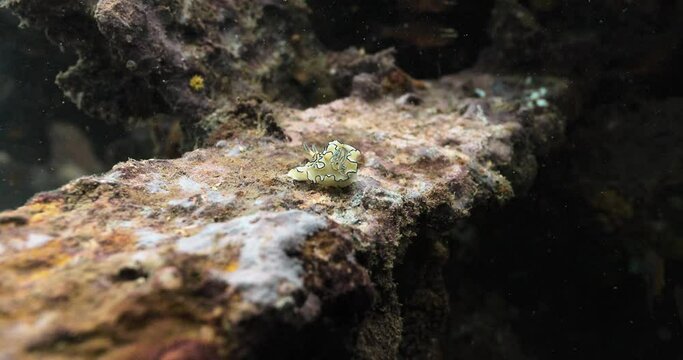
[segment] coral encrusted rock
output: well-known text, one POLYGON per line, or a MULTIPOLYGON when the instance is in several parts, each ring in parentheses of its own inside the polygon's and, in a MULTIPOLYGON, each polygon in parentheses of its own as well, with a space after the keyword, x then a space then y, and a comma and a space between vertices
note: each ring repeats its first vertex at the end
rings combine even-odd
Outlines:
POLYGON ((562 136, 565 119, 558 105, 574 96, 564 81, 547 78, 528 79, 496 77, 472 72, 450 76, 424 84, 409 95, 420 101, 398 101, 399 95, 386 95, 369 103, 357 96, 302 110, 278 106, 268 107, 272 130, 257 126, 227 133, 221 126, 233 126, 216 114, 212 145, 192 151, 177 159, 129 160, 101 175, 82 177, 54 191, 37 194, 25 206, 0 214, 0 358, 70 359, 75 358, 128 359, 192 359, 281 357, 288 358, 394 358, 401 354, 439 355, 438 333, 444 329, 448 304, 442 276, 428 276, 414 285, 419 292, 406 308, 399 305, 394 268, 404 263, 437 275, 449 253, 443 238, 417 236, 428 223, 446 228, 480 203, 504 201, 529 185, 535 174, 537 154, 545 152, 562 136), (301 143, 323 144, 336 138, 363 151, 363 164, 353 185, 342 189, 326 189, 290 180, 286 171, 305 160, 301 143), (543 106, 528 105, 530 94, 540 87, 545 88, 543 106), (420 256, 405 251, 412 242, 427 250, 420 256), (477 88, 484 97, 470 95, 477 88))

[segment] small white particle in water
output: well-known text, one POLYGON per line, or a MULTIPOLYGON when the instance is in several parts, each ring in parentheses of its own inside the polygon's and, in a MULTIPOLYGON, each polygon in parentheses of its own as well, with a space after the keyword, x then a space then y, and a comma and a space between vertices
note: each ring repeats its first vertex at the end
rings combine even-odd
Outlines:
POLYGON ((549 105, 547 100, 543 99, 537 99, 535 102, 538 107, 547 107, 549 105))

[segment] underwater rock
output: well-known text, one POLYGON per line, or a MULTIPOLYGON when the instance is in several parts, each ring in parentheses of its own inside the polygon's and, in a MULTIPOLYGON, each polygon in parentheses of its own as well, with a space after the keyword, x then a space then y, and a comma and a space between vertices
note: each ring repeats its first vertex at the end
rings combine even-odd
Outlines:
POLYGON ((139 122, 166 116, 181 120, 189 145, 194 145, 194 125, 214 110, 253 96, 298 106, 321 103, 349 94, 351 78, 362 72, 384 75, 395 68, 390 50, 370 55, 360 51, 331 52, 323 48, 316 39, 308 19, 309 10, 304 1, 266 1, 228 2, 216 0, 160 1, 140 1, 118 0, 44 2, 32 0, 0 2, 0 7, 7 7, 20 17, 23 25, 42 30, 64 51, 74 51, 79 61, 58 75, 56 81, 66 96, 88 115, 111 122, 139 122))
POLYGON ((443 226, 456 219, 467 217, 471 208, 484 201, 504 201, 533 181, 533 171, 525 170, 535 153, 553 145, 548 139, 561 139, 565 119, 553 99, 562 98, 567 102, 575 95, 560 79, 538 78, 534 85, 547 87, 549 106, 529 112, 521 110, 529 89, 522 78, 465 73, 442 78, 412 92, 423 101, 417 106, 397 104, 398 94, 376 99, 372 104, 353 96, 304 110, 274 106, 266 111, 278 122, 273 131, 239 130, 222 137, 219 125, 206 138, 221 139, 215 146, 198 149, 172 160, 128 160, 105 174, 80 178, 56 190, 38 194, 24 206, 0 214, 0 358, 155 358, 159 353, 186 358, 312 357, 323 358, 393 358, 400 354, 438 354, 433 338, 440 326, 421 326, 447 312, 441 276, 428 276, 433 286, 420 285, 420 298, 410 300, 415 312, 398 304, 393 269, 403 260, 421 261, 418 267, 437 273, 448 257, 448 249, 436 242, 429 256, 419 260, 406 251, 410 243, 425 240, 413 235, 433 213, 443 226), (358 180, 345 189, 327 189, 292 181, 286 171, 302 162, 301 143, 325 143, 335 138, 355 146, 367 156, 368 166, 360 166, 358 180), (471 99, 463 88, 470 82, 488 94, 479 104, 483 112, 474 116, 461 110, 471 99), (515 171, 515 177, 506 178, 501 171, 515 171), (419 299, 434 299, 428 305, 419 299))
POLYGON ((305 56, 308 61, 316 52, 325 57, 308 28, 305 3, 299 1, 279 2, 262 1, 237 3, 212 0, 144 2, 122 0, 46 2, 27 0, 2 3, 20 16, 25 25, 42 29, 65 50, 75 50, 79 57, 78 62, 58 76, 57 83, 68 97, 89 115, 111 121, 120 121, 130 118, 143 118, 156 114, 181 115, 186 123, 192 123, 212 110, 227 97, 263 94, 292 103, 304 102, 302 92, 287 84, 295 82, 289 74, 305 56))

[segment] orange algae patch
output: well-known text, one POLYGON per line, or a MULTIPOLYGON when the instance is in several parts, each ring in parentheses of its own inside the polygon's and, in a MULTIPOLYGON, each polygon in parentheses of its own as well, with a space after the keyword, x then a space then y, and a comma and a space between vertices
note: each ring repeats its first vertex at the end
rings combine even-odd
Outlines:
POLYGON ((229 272, 233 272, 237 270, 239 267, 239 262, 237 261, 232 261, 225 266, 225 271, 229 272))
POLYGON ((24 281, 24 283, 29 283, 43 279, 48 277, 56 271, 60 269, 65 265, 71 260, 70 256, 65 254, 61 254, 54 257, 51 263, 51 267, 38 270, 31 273, 24 281))
POLYGON ((72 256, 64 252, 62 245, 59 241, 52 241, 44 245, 36 248, 22 251, 6 258, 3 264, 3 269, 10 269, 26 275, 21 275, 21 283, 30 283, 47 277, 67 264, 71 261, 72 256))
POLYGON ((135 242, 136 236, 127 231, 113 231, 112 233, 108 234, 99 241, 99 245, 103 248, 101 249, 106 253, 113 253, 118 252, 131 247, 135 242))
POLYGON ((62 203, 58 202, 51 202, 47 203, 35 203, 25 206, 31 215, 29 221, 33 223, 44 221, 47 218, 53 217, 57 215, 62 213, 61 208, 62 203))

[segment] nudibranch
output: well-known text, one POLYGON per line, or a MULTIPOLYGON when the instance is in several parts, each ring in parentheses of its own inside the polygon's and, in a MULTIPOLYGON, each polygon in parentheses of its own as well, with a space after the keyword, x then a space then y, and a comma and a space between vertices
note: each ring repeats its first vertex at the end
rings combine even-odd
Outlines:
POLYGON ((303 166, 292 169, 288 172, 288 176, 297 181, 308 181, 323 187, 344 187, 348 186, 356 180, 361 152, 354 147, 336 141, 329 142, 324 151, 318 151, 314 145, 311 149, 304 145, 304 149, 310 154, 310 161, 303 166))

